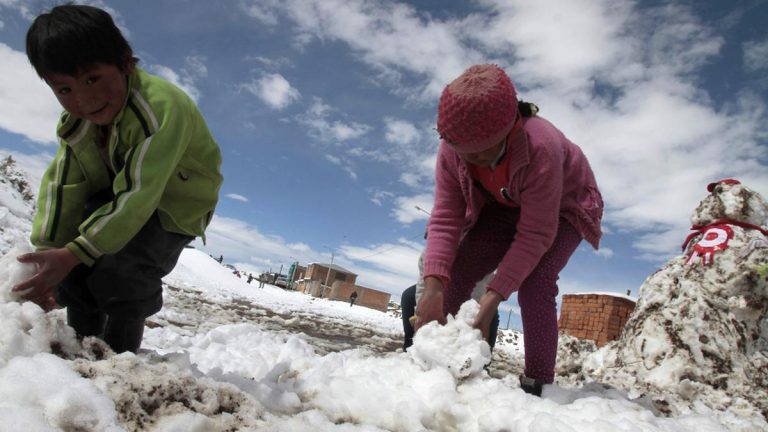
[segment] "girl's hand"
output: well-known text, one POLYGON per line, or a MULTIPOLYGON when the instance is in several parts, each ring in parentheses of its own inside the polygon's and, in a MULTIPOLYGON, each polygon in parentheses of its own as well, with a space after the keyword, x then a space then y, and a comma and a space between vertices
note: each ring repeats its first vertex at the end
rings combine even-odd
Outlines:
POLYGON ((443 311, 443 286, 441 280, 435 277, 427 276, 424 281, 425 285, 424 290, 416 307, 417 317, 414 327, 414 331, 418 331, 420 327, 432 321, 437 321, 441 324, 446 324, 446 317, 443 311))
POLYGON ((15 285, 11 290, 17 292, 29 290, 21 294, 22 298, 33 301, 48 311, 54 303, 52 301, 55 288, 80 261, 72 252, 65 248, 58 248, 21 255, 17 258, 18 262, 36 264, 37 272, 30 278, 15 285))
POLYGON ((484 339, 487 340, 490 333, 490 326, 497 312, 499 305, 503 299, 501 295, 497 292, 489 289, 481 298, 480 303, 480 308, 473 324, 473 327, 480 330, 484 339))

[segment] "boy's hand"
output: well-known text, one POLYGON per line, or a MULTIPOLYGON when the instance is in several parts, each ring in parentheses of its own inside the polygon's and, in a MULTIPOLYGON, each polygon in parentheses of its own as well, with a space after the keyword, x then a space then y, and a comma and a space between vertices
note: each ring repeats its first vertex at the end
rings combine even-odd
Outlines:
POLYGON ((16 259, 20 262, 36 265, 37 271, 32 277, 19 283, 12 288, 14 292, 29 290, 21 296, 36 303, 48 311, 55 304, 52 300, 56 287, 80 261, 72 252, 65 248, 58 248, 21 255, 16 259))
POLYGON ((425 287, 416 309, 418 314, 414 327, 414 331, 418 331, 420 327, 432 321, 437 321, 441 324, 446 324, 446 317, 443 311, 443 286, 441 281, 437 278, 429 276, 425 278, 425 287))
POLYGON ((503 299, 501 295, 497 292, 489 289, 480 299, 480 308, 473 324, 473 327, 480 330, 484 339, 487 340, 490 333, 490 326, 497 312, 498 307, 503 299))

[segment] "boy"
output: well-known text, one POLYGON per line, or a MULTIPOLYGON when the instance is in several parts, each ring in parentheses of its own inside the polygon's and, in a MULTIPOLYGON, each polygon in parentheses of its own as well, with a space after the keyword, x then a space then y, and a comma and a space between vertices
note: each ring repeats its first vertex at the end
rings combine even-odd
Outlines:
POLYGON ((43 176, 30 240, 38 251, 18 257, 21 262, 37 264, 37 274, 13 288, 17 291, 29 290, 23 296, 44 306, 49 305, 55 291, 56 302, 67 307, 67 320, 79 336, 99 336, 116 352, 137 351, 142 340, 145 318, 162 309, 162 278, 173 269, 183 248, 197 236, 202 236, 212 216, 222 179, 220 151, 195 104, 180 89, 137 68, 133 51, 107 12, 91 6, 61 5, 36 18, 27 32, 27 55, 37 73, 51 88, 64 109, 56 131, 62 143, 55 158, 43 176))

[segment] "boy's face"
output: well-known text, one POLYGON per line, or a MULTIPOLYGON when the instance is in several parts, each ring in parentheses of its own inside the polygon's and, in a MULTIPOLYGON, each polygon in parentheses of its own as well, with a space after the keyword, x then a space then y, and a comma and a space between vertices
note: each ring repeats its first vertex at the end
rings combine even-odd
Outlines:
POLYGON ((73 115, 103 126, 110 125, 123 106, 127 93, 127 77, 128 71, 122 71, 116 66, 108 64, 98 63, 84 68, 73 76, 53 73, 44 74, 44 78, 63 107, 73 115))

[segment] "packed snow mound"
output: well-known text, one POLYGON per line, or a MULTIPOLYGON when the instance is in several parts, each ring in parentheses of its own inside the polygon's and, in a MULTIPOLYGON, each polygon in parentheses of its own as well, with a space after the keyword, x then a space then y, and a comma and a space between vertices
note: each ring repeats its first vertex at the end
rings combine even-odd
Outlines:
POLYGON ((491 359, 491 352, 488 343, 483 339, 480 331, 473 328, 473 322, 479 310, 479 304, 473 300, 469 300, 462 305, 456 316, 448 315, 446 325, 440 325, 436 322, 431 322, 420 328, 414 337, 414 344, 408 351, 412 358, 426 370, 436 367, 444 368, 452 374, 457 379, 464 378, 478 374, 491 359))
POLYGON ((734 180, 725 180, 708 185, 710 194, 701 201, 691 217, 692 225, 708 225, 720 219, 728 219, 764 227, 768 222, 768 203, 756 192, 734 180))
POLYGON ((711 408, 761 420, 768 419, 768 293, 765 277, 760 275, 768 262, 768 244, 763 227, 768 215, 766 203, 759 194, 740 184, 718 183, 698 206, 691 219, 699 228, 690 239, 682 255, 672 259, 645 281, 640 290, 639 300, 619 339, 585 357, 584 372, 600 381, 633 389, 638 393, 654 393, 657 408, 674 415, 685 414, 673 400, 688 401, 693 412, 700 403, 711 408))

